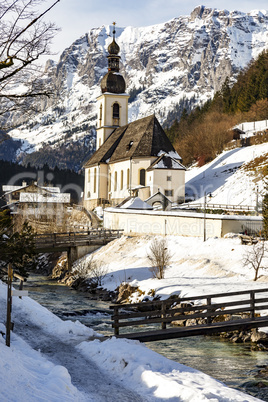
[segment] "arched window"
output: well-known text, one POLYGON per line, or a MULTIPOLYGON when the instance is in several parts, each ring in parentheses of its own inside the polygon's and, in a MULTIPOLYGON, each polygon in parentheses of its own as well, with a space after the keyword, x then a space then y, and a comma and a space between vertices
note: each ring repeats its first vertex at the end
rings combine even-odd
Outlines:
POLYGON ((94 168, 94 193, 96 193, 97 185, 97 168, 94 168))
POLYGON ((115 172, 114 177, 114 191, 118 190, 117 189, 117 172, 115 172))
POLYGON ((127 172, 127 188, 129 188, 130 182, 130 170, 128 167, 127 172))
POLYGON ((108 183, 108 187, 109 191, 108 189, 109 193, 111 190, 111 173, 109 173, 109 176, 108 181, 109 179, 108 183))
POLYGON ((119 112, 119 105, 116 101, 113 105, 113 125, 119 125, 119 117, 120 119, 119 112))
POLYGON ((102 105, 101 103, 99 110, 99 121, 101 127, 102 117, 102 105))
POLYGON ((139 184, 145 186, 145 169, 140 169, 140 173, 139 171, 140 174, 139 177, 140 175, 139 180, 139 184))
POLYGON ((122 191, 123 188, 124 174, 123 170, 121 170, 121 175, 120 188, 122 191))

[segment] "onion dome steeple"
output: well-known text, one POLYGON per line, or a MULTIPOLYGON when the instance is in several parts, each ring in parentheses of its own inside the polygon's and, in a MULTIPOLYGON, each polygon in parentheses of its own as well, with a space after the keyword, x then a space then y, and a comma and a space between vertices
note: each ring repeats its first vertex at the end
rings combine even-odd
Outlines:
POLYGON ((125 81, 123 77, 119 72, 119 66, 120 56, 118 55, 120 48, 115 40, 115 23, 114 21, 113 38, 113 42, 109 45, 108 49, 109 55, 107 56, 108 60, 108 73, 102 78, 101 83, 101 87, 102 93, 108 92, 113 93, 125 93, 125 81))

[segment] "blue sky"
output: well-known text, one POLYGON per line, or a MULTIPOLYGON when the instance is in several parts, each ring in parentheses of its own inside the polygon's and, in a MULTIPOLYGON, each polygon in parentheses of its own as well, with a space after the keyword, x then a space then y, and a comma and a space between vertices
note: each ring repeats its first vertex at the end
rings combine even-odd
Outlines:
MULTIPOLYGON (((59 53, 51 58, 57 59, 61 52, 75 40, 92 28, 110 24, 115 20, 120 27, 129 26, 146 26, 161 23, 182 15, 189 15, 196 6, 203 4, 208 7, 224 9, 231 11, 235 9, 241 11, 246 12, 257 9, 260 10, 268 10, 268 0, 208 0, 204 3, 201 3, 197 0, 61 0, 49 14, 49 19, 55 22, 62 30, 54 40, 52 50, 59 53)), ((52 4, 52 0, 47 0, 47 5, 52 4)))

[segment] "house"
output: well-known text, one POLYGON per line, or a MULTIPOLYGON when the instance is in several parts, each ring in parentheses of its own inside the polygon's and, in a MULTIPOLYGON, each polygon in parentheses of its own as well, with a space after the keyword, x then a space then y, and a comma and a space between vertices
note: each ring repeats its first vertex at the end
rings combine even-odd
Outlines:
POLYGON ((87 209, 92 209, 98 205, 103 204, 115 205, 132 195, 139 196, 143 201, 160 190, 172 202, 184 202, 185 192, 185 168, 180 157, 172 145, 154 114, 153 115, 128 123, 128 100, 129 96, 125 91, 126 87, 124 79, 119 70, 120 57, 118 54, 120 49, 115 40, 115 29, 113 29, 113 42, 108 46, 108 71, 101 81, 101 94, 97 99, 98 118, 97 125, 97 136, 96 151, 85 164, 84 205, 87 209))
POLYGON ((60 193, 60 188, 51 186, 49 187, 40 186, 35 183, 28 184, 23 181, 21 186, 7 185, 3 185, 2 189, 4 193, 3 197, 5 200, 8 208, 15 214, 21 215, 23 219, 40 219, 44 221, 48 221, 61 218, 70 203, 70 193, 60 193))

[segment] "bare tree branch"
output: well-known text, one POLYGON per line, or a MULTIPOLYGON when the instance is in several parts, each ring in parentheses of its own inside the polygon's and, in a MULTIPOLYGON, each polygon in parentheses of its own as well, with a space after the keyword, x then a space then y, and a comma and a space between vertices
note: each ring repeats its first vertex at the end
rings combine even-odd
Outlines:
POLYGON ((22 112, 27 108, 29 110, 29 102, 24 105, 27 98, 32 99, 41 96, 52 96, 54 90, 49 87, 49 91, 42 83, 42 76, 41 69, 35 67, 36 62, 40 56, 50 54, 49 46, 53 37, 58 30, 54 23, 44 21, 44 17, 60 0, 54 0, 50 6, 42 12, 38 11, 40 5, 47 0, 6 0, 0 4, 0 30, 1 34, 0 41, 0 96, 1 100, 0 107, 0 126, 2 127, 7 124, 10 114, 15 111, 22 112))

